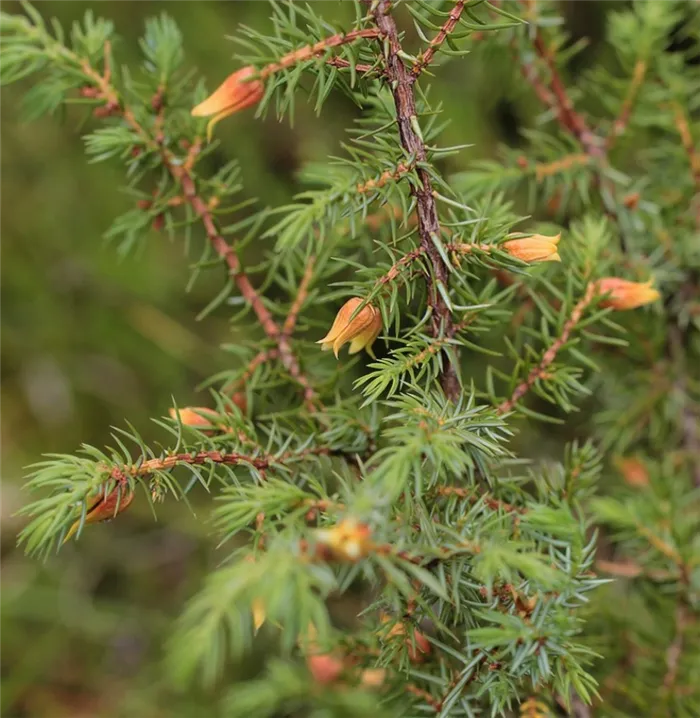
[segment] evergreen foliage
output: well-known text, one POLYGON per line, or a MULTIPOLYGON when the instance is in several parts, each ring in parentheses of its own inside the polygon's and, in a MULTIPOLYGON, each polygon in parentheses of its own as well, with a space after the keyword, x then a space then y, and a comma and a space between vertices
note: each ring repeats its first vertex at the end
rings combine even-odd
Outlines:
POLYGON ((616 58, 569 84, 566 69, 582 47, 565 37, 553 5, 530 1, 358 2, 351 27, 334 27, 323 19, 324 4, 272 3, 269 31, 237 30, 238 65, 254 67, 265 88, 246 111, 292 121, 297 100, 312 102, 320 116, 330 92, 346 93, 360 113, 338 155, 301 172, 301 190, 290 205, 270 208, 241 194, 247 170, 233 159, 217 167, 204 122, 190 111, 207 97, 203 80, 189 69, 180 29, 165 14, 148 21, 142 41, 143 67, 120 66, 112 23, 89 14, 68 32, 26 4, 24 15, 2 14, 2 83, 35 77, 23 109, 28 120, 78 102, 90 112, 84 148, 89 162, 121 163, 133 206, 105 232, 121 254, 136 251, 153 226, 184 247, 192 265, 192 283, 225 270, 229 281, 199 316, 229 308, 247 340, 223 347, 222 371, 210 379, 211 405, 200 410, 174 406, 171 417, 157 418, 164 443, 148 442, 130 426, 114 430, 112 446, 50 456, 33 467, 21 544, 44 559, 56 552, 74 527, 80 540, 90 540, 90 521, 115 518, 132 501, 185 501, 196 484, 212 494, 212 524, 226 557, 184 609, 165 653, 173 680, 225 685, 229 659, 246 655, 259 631, 273 637, 277 649, 262 674, 224 694, 222 716, 700 715, 700 543, 699 317, 700 233, 700 74, 697 60, 700 14, 687 2, 637 3, 609 14, 607 45, 616 58), (518 149, 504 149, 501 161, 476 161, 455 175, 449 158, 468 149, 439 144, 446 119, 430 97, 429 76, 448 62, 469 64, 468 54, 507 54, 525 92, 542 102, 542 112, 518 149), (321 353, 317 343, 350 296, 378 309, 383 329, 371 360, 321 353), (650 303, 654 290, 642 284, 653 277, 663 300, 622 314, 635 303, 605 283, 610 276, 629 280, 636 305, 650 303), (359 597, 363 608, 350 623, 333 616, 332 601, 346 594, 359 597), (689 51, 665 52, 673 32, 689 36, 689 51), (552 247, 536 260, 520 248, 552 247), (548 448, 538 453, 530 444, 548 434, 548 448))

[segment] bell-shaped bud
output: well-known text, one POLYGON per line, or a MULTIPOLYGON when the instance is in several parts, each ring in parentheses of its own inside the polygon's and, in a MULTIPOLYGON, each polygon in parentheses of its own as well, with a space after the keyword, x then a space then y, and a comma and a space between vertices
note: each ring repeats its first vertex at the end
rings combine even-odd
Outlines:
POLYGON ((627 484, 636 488, 644 488, 650 485, 649 471, 644 463, 637 458, 631 457, 614 459, 615 466, 619 470, 627 484))
POLYGON ((645 282, 637 282, 611 277, 607 277, 597 281, 597 294, 606 295, 601 303, 601 307, 610 307, 616 310, 630 310, 654 302, 660 298, 660 292, 652 286, 652 280, 645 282))
POLYGON ((204 407, 187 407, 182 409, 169 408, 169 412, 171 419, 178 419, 183 425, 201 430, 211 430, 215 428, 215 423, 219 415, 214 410, 204 407))
POLYGON ((198 117, 208 117, 213 115, 207 127, 207 136, 210 140, 213 128, 220 120, 236 112, 256 104, 262 99, 264 92, 264 85, 262 81, 254 78, 257 70, 251 66, 247 66, 232 74, 206 99, 191 111, 192 115, 198 117))
POLYGON ((334 682, 340 676, 344 669, 344 662, 339 658, 331 654, 322 654, 318 655, 309 655, 306 659, 307 665, 312 676, 315 682, 319 684, 326 684, 334 682))
POLYGON ((89 498, 87 502, 87 509, 84 520, 80 518, 73 523, 64 539, 64 543, 74 536, 82 524, 94 523, 111 520, 118 514, 127 509, 134 497, 134 490, 126 484, 119 484, 106 494, 104 489, 98 494, 89 498))
POLYGON ((385 668, 371 668, 369 669, 364 669, 360 675, 360 684, 369 688, 376 688, 381 686, 385 683, 387 672, 385 668))
POLYGON ((557 250, 557 246, 560 240, 560 234, 554 236, 550 236, 538 234, 534 234, 529 236, 508 240, 502 246, 505 251, 512 256, 525 262, 530 263, 549 261, 562 261, 557 250))
POLYGON ((338 313, 330 330, 325 337, 318 341, 324 352, 332 349, 336 357, 344 344, 350 342, 349 354, 354 354, 365 348, 372 356, 371 347, 381 331, 382 327, 381 313, 373 305, 367 304, 353 315, 363 302, 361 298, 351 298, 343 306, 338 313))
POLYGON ((261 599, 257 598, 253 600, 251 608, 254 628, 256 634, 260 628, 266 621, 266 613, 264 605, 261 599))
POLYGON ((372 545, 370 539, 371 531, 368 525, 359 522, 354 519, 348 518, 341 521, 336 525, 330 528, 317 529, 315 535, 317 543, 329 551, 333 557, 340 560, 355 561, 367 555, 372 545))

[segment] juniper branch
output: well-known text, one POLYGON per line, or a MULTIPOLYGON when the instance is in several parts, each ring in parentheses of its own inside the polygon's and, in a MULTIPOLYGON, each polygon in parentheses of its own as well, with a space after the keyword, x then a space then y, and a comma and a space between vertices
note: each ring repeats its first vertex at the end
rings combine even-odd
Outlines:
POLYGON ((526 379, 517 386, 509 399, 502 402, 497 408, 498 414, 504 414, 509 412, 537 381, 544 377, 547 369, 553 362, 561 348, 566 344, 571 333, 581 319, 584 312, 596 295, 596 284, 592 282, 587 285, 584 295, 574 307, 562 330, 560 335, 545 352, 539 364, 531 370, 526 379))
POLYGON ((181 165, 177 163, 171 152, 159 142, 139 123, 131 109, 122 102, 116 89, 110 82, 109 68, 102 74, 92 67, 87 60, 73 56, 79 63, 85 75, 99 91, 98 99, 102 99, 112 115, 117 112, 144 142, 146 146, 156 151, 161 155, 164 165, 174 180, 180 184, 184 198, 200 219, 208 239, 216 253, 226 264, 230 274, 244 298, 254 312, 263 330, 277 346, 281 362, 290 375, 303 389, 304 401, 308 409, 313 412, 321 407, 314 389, 301 369, 288 338, 274 320, 263 300, 248 278, 234 250, 220 234, 210 208, 206 201, 198 194, 191 170, 199 146, 196 141, 190 149, 187 161, 181 165))
POLYGON ((411 69, 411 73, 416 77, 431 63, 436 53, 447 38, 454 30, 458 23, 466 4, 466 0, 457 0, 450 12, 448 18, 443 25, 438 33, 429 44, 428 49, 419 56, 418 60, 411 69))
MULTIPOLYGON (((401 142, 408 155, 420 163, 425 163, 427 159, 426 147, 417 129, 418 122, 413 85, 415 78, 403 63, 401 56, 403 52, 396 24, 391 14, 391 4, 389 0, 381 0, 376 4, 368 0, 374 20, 384 39, 383 52, 386 68, 386 73, 394 100, 401 142)), ((440 228, 431 179, 426 169, 419 166, 415 169, 421 186, 412 186, 411 192, 415 198, 419 233, 421 246, 430 259, 434 276, 428 278, 428 299, 432 312, 432 330, 434 335, 451 337, 454 331, 451 312, 439 290, 438 284, 446 290, 448 283, 448 269, 432 238, 439 238, 440 228)), ((456 401, 460 391, 460 381, 452 361, 447 361, 441 377, 441 382, 446 395, 456 401)))
POLYGON ((161 458, 150 459, 130 466, 117 466, 112 468, 110 472, 110 478, 123 482, 126 476, 139 477, 144 477, 158 471, 166 471, 181 465, 200 465, 209 463, 227 465, 248 464, 262 472, 277 465, 282 465, 291 460, 300 460, 308 456, 328 455, 331 451, 326 447, 311 447, 297 451, 288 451, 278 455, 246 455, 236 452, 226 452, 215 450, 169 454, 161 458))

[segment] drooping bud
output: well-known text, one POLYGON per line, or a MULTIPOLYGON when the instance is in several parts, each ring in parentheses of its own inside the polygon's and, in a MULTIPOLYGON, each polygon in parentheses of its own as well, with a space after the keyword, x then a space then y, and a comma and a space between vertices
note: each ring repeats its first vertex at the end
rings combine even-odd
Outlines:
POLYGON ((87 509, 84 520, 80 518, 73 523, 64 539, 64 543, 74 536, 82 524, 94 523, 111 520, 118 514, 127 509, 134 497, 134 492, 131 486, 119 484, 106 494, 104 490, 97 494, 87 499, 87 509))
POLYGON ((264 605, 261 599, 257 598, 253 600, 251 608, 252 612, 254 631, 257 633, 261 626, 265 623, 266 617, 266 613, 264 605))
POLYGON ((317 543, 329 550, 333 557, 340 560, 355 561, 367 555, 372 545, 370 540, 371 530, 368 526, 350 518, 343 520, 331 528, 317 529, 315 535, 317 543))
POLYGON ((530 263, 549 261, 561 261, 557 248, 561 235, 550 236, 538 234, 534 234, 529 236, 508 240, 502 246, 505 251, 512 256, 525 262, 530 263))
POLYGON ((650 482, 648 470, 644 463, 638 459, 633 457, 619 458, 614 461, 616 467, 620 472, 628 485, 638 488, 643 488, 649 486, 650 482))
POLYGON ((322 684, 326 684, 334 682, 344 670, 344 664, 341 659, 330 654, 321 654, 319 655, 309 655, 306 659, 307 665, 312 676, 317 683, 322 684))
POLYGON ((222 119, 238 111, 257 104, 262 98, 264 93, 264 83, 258 79, 252 79, 256 74, 256 69, 251 66, 247 66, 232 74, 206 99, 191 111, 192 115, 198 117, 208 117, 213 115, 207 127, 207 136, 210 140, 213 127, 222 119))
POLYGON ((616 310, 630 310, 654 302, 660 298, 660 292, 652 286, 653 281, 637 282, 611 277, 607 277, 597 281, 597 293, 603 295, 610 295, 601 302, 601 307, 610 307, 616 310))
POLYGON ((183 425, 202 430, 210 430, 216 428, 214 423, 218 416, 217 412, 205 407, 187 407, 182 409, 169 408, 169 413, 171 418, 178 419, 183 425))
POLYGON ((322 351, 333 350, 337 359, 339 351, 345 343, 350 342, 349 354, 355 354, 364 348, 372 355, 371 347, 381 331, 382 327, 382 321, 380 312, 370 304, 365 305, 353 318, 353 314, 364 300, 357 298, 352 298, 345 303, 338 313, 330 330, 325 337, 316 342, 322 345, 322 351))
POLYGON ((372 668, 363 670, 360 675, 360 681, 361 685, 371 688, 375 688, 383 685, 386 679, 387 671, 383 668, 372 668))

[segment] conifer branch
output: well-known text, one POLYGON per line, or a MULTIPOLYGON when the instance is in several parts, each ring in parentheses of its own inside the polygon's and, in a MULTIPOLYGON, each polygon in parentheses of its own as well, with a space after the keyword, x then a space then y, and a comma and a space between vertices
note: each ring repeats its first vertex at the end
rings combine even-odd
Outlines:
POLYGON ((376 280, 375 286, 385 285, 395 280, 403 270, 425 254, 425 250, 423 246, 421 246, 407 253, 394 263, 387 272, 376 280))
MULTIPOLYGON (((384 37, 383 51, 387 77, 395 103, 401 143, 408 155, 419 163, 424 163, 428 160, 426 148, 418 130, 418 120, 413 89, 414 77, 403 63, 401 56, 403 52, 396 24, 391 14, 391 0, 381 0, 377 3, 367 0, 376 24, 384 37)), ((454 332, 451 312, 440 291, 438 284, 446 291, 449 280, 448 269, 432 239, 440 237, 440 225, 430 177, 426 169, 419 165, 415 170, 421 185, 412 187, 411 192, 415 198, 419 233, 421 246, 431 260, 433 276, 427 276, 428 288, 428 301, 432 311, 431 323, 434 336, 438 337, 443 334, 449 338, 454 332)), ((447 361, 441 377, 441 382, 446 395, 455 401, 460 394, 460 381, 453 361, 447 361)))
POLYGON ((175 165, 166 164, 174 178, 180 182, 185 197, 202 221, 208 238, 219 257, 224 260, 243 297, 254 311, 263 330, 277 345, 280 360, 291 376, 303 389, 304 401, 311 413, 317 411, 320 407, 316 393, 308 379, 302 371, 287 336, 282 332, 242 268, 235 251, 219 233, 208 206, 197 193, 193 179, 187 172, 175 165))
MULTIPOLYGON (((543 94, 540 86, 538 92, 556 112, 560 124, 578 139, 587 154, 598 160, 605 158, 606 153, 600 138, 591 130, 583 116, 576 110, 557 67, 553 53, 546 43, 542 32, 537 24, 532 24, 532 44, 537 55, 547 66, 549 73, 549 94, 543 94)), ((518 0, 525 8, 528 15, 532 14, 535 4, 535 0, 518 0)))
POLYGON ((695 146, 687 116, 683 108, 679 102, 674 102, 672 105, 674 116, 674 120, 684 149, 688 157, 692 179, 697 190, 700 191, 700 150, 695 146))
MULTIPOLYGON (((488 659, 488 654, 482 653, 481 657, 471 669, 471 673, 460 689, 460 693, 463 693, 476 679, 479 675, 482 668, 488 659)), ((441 712, 444 705, 450 697, 452 693, 461 680, 462 675, 458 673, 449 684, 443 697, 435 703, 431 704, 437 713, 441 712)))
POLYGON ((537 381, 545 377, 548 368, 556 358, 559 351, 567 342, 571 333, 581 319, 584 312, 596 295, 596 284, 592 282, 587 285, 586 290, 582 298, 574 307, 562 330, 560 335, 545 352, 539 364, 530 371, 527 378, 516 387, 510 398, 502 402, 497 408, 498 414, 504 414, 510 412, 518 402, 530 389, 537 381))
POLYGON ((398 181, 401 177, 412 169, 412 167, 403 163, 399 163, 395 170, 386 170, 376 179, 370 179, 365 182, 357 184, 356 191, 359 195, 373 190, 384 187, 390 180, 398 181))
POLYGON ((124 482, 126 476, 139 477, 144 477, 159 471, 166 471, 181 465, 201 465, 209 463, 228 465, 248 464, 263 472, 277 465, 282 465, 291 460, 301 460, 308 456, 328 455, 331 451, 326 447, 311 447, 298 451, 288 451, 278 456, 270 455, 251 456, 235 452, 226 452, 215 450, 172 454, 159 458, 152 459, 130 466, 118 466, 113 468, 110 473, 110 477, 116 481, 124 482))
POLYGON ((677 681, 680 660, 684 649, 684 636, 689 619, 682 598, 679 598, 675 613, 674 624, 674 637, 666 652, 665 660, 666 662, 666 672, 663 679, 663 685, 665 689, 669 694, 673 692, 677 681))
POLYGON ((590 164, 591 160, 590 155, 583 153, 572 153, 559 159, 545 163, 540 162, 535 164, 534 168, 536 180, 540 182, 546 178, 566 171, 578 166, 584 166, 590 164))
POLYGON ((648 62, 642 58, 638 58, 635 64, 631 81, 621 107, 619 115, 613 123, 612 127, 606 141, 606 148, 609 153, 617 139, 620 136, 625 132, 629 123, 636 98, 640 89, 644 82, 648 68, 648 62))
MULTIPOLYGON (((349 62, 349 61, 341 57, 334 56, 326 60, 326 64, 341 69, 348 69, 354 66, 349 62)), ((361 74, 365 75, 373 71, 378 71, 378 68, 368 64, 358 63, 353 67, 361 74)))
POLYGON ((119 114, 144 142, 146 146, 161 154, 164 165, 174 180, 180 184, 185 201, 190 205, 200 219, 210 243, 217 254, 225 263, 242 296, 253 310, 262 328, 269 338, 277 344, 280 360, 290 375, 303 389, 304 403, 310 411, 315 412, 321 407, 316 394, 308 379, 302 371, 287 336, 282 332, 243 269, 235 252, 219 232, 208 204, 198 193, 190 169, 194 164, 199 148, 198 142, 192 144, 187 159, 182 165, 178 164, 170 151, 154 138, 137 120, 132 110, 122 102, 116 89, 110 82, 109 67, 101 74, 93 68, 87 60, 75 57, 86 77, 92 82, 99 92, 96 98, 103 100, 110 114, 119 114))
POLYGON ((289 337, 293 333, 301 310, 308 297, 309 286, 313 278, 314 269, 316 257, 312 255, 308 258, 304 272, 298 288, 296 296, 285 320, 282 331, 283 335, 289 337))
POLYGON ((495 511, 502 511, 509 513, 523 514, 527 512, 527 509, 498 499, 485 492, 478 491, 472 488, 449 486, 440 486, 436 492, 438 495, 447 497, 454 496, 465 499, 472 503, 476 503, 481 501, 489 508, 495 511))
MULTIPOLYGON (((341 33, 325 38, 314 44, 310 44, 286 54, 277 61, 267 65, 260 70, 257 75, 258 79, 263 80, 275 73, 299 63, 310 59, 330 49, 354 42, 359 39, 373 39, 379 36, 378 30, 371 28, 350 31, 345 34, 341 33)), ((338 58, 328 60, 329 64, 338 66, 338 58)))
POLYGON ((466 4, 466 0, 456 0, 455 4, 450 11, 449 16, 438 33, 429 44, 429 46, 425 52, 420 54, 417 61, 410 70, 412 74, 416 79, 421 73, 432 61, 436 53, 451 33, 453 32, 459 21, 466 4))

